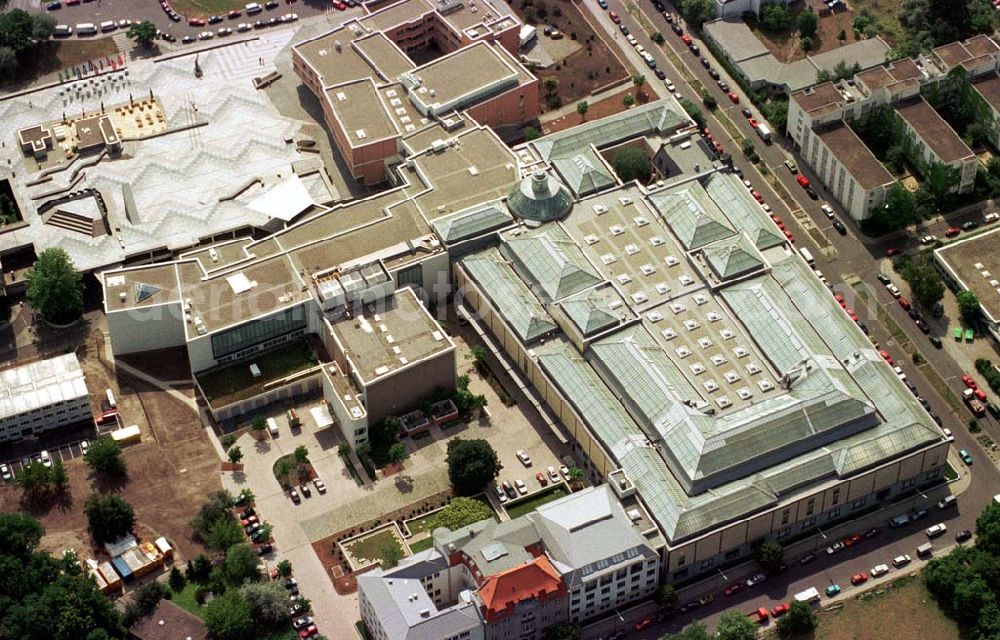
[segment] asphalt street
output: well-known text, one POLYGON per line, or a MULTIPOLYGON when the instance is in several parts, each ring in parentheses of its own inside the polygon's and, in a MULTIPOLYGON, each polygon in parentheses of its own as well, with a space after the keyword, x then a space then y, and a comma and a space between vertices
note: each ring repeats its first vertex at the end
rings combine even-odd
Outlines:
MULTIPOLYGON (((763 163, 792 199, 790 209, 748 159, 715 114, 704 109, 709 130, 772 208, 794 234, 796 247, 806 246, 816 258, 816 268, 824 273, 833 291, 842 294, 881 345, 901 366, 931 409, 956 436, 951 463, 960 473, 969 475, 957 509, 937 510, 934 503, 950 490, 946 486, 921 494, 796 546, 796 553, 788 556, 789 571, 727 598, 722 595, 722 588, 758 570, 752 563, 719 574, 681 593, 681 603, 714 592, 713 603, 628 636, 648 640, 677 630, 695 619, 713 625, 724 611, 735 609, 748 612, 790 600, 793 594, 812 586, 822 591, 828 584, 840 584, 845 598, 856 592, 850 582, 851 576, 905 553, 915 559, 909 570, 919 568, 915 548, 928 540, 923 529, 938 522, 946 522, 949 532, 935 546, 954 544, 954 532, 974 528, 975 517, 1000 489, 1000 474, 964 426, 971 416, 964 408, 955 412, 924 378, 879 321, 873 305, 881 306, 955 393, 962 389, 959 376, 965 373, 946 352, 935 349, 876 277, 887 248, 896 247, 906 250, 918 247, 916 235, 933 234, 942 237, 947 227, 969 220, 980 220, 985 211, 997 210, 993 203, 974 206, 960 213, 924 224, 916 233, 874 242, 863 235, 792 152, 781 131, 774 132, 774 144, 764 144, 739 109, 748 105, 756 118, 760 114, 703 43, 696 39, 701 54, 694 55, 649 0, 639 0, 638 6, 647 23, 666 37, 666 45, 685 67, 717 100, 720 112, 733 123, 741 135, 752 140, 763 163), (830 557, 822 551, 835 540, 878 526, 878 536, 830 557), (929 517, 896 530, 886 526, 891 516, 925 506, 931 511, 929 517), (783 162, 792 158, 820 194, 819 200, 810 199, 783 162), (704 56, 741 100, 735 105, 699 61, 704 56), (848 230, 841 236, 819 206, 828 202, 848 230), (966 468, 953 453, 959 447, 973 452, 974 466, 966 468), (818 560, 801 566, 797 556, 818 548, 818 560), (868 303, 860 297, 852 283, 867 291, 868 303)), ((701 98, 620 0, 608 0, 609 8, 653 56, 683 97, 701 106, 701 98)), ((660 83, 639 60, 619 29, 596 2, 585 1, 584 6, 639 73, 645 73, 648 83, 660 83)), ((636 621, 656 610, 648 605, 614 615, 587 630, 590 638, 632 628, 636 621)), ((1000 428, 993 418, 981 421, 993 438, 1000 441, 1000 428)), ((893 569, 888 575, 862 586, 866 587, 899 574, 893 569)), ((933 319, 927 318, 938 335, 946 333, 933 319)), ((677 17, 676 9, 665 2, 666 10, 677 17)), ((654 87, 657 93, 666 93, 663 85, 654 87)))

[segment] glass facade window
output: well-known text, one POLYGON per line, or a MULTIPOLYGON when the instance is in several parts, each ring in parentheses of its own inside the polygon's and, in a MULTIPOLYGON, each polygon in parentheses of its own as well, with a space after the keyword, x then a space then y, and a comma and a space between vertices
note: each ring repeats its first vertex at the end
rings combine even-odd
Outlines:
POLYGON ((250 322, 212 336, 212 343, 213 355, 217 360, 281 336, 305 329, 306 325, 305 308, 300 305, 286 310, 270 317, 250 322))

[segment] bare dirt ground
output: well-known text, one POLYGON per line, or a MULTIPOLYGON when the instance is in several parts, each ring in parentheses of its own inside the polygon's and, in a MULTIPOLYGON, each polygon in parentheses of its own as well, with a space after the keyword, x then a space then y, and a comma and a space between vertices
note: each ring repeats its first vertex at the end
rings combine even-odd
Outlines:
POLYGON ((854 10, 839 11, 830 15, 820 17, 816 34, 813 38, 813 49, 807 52, 801 49, 798 33, 794 26, 800 13, 805 10, 803 3, 794 3, 789 6, 793 27, 789 32, 777 34, 761 30, 758 25, 752 25, 753 31, 776 58, 783 62, 788 63, 803 59, 808 55, 814 55, 833 50, 856 41, 852 28, 853 21, 857 14, 854 10), (842 42, 836 38, 841 30, 845 31, 847 38, 842 42))
MULTIPOLYGON (((128 467, 128 480, 117 486, 106 486, 94 476, 81 457, 64 463, 70 479, 69 499, 46 510, 33 509, 47 531, 41 546, 56 553, 72 546, 82 554, 90 545, 83 508, 87 496, 94 491, 117 492, 134 506, 137 517, 137 533, 144 536, 166 536, 173 544, 180 558, 189 558, 203 550, 200 544, 192 540, 188 521, 209 493, 221 489, 219 474, 220 462, 210 444, 197 415, 188 405, 148 384, 123 374, 115 375, 108 364, 98 356, 102 349, 100 333, 94 333, 78 351, 90 391, 95 398, 102 397, 106 388, 113 388, 124 424, 140 424, 143 442, 125 448, 123 455, 128 467)), ((15 511, 31 505, 21 505, 21 492, 13 485, 0 486, 0 511, 15 511)), ((193 399, 193 391, 189 388, 177 387, 185 395, 193 399)))
MULTIPOLYGON (((635 87, 630 85, 625 89, 614 95, 595 103, 590 104, 585 120, 575 111, 546 123, 543 128, 546 134, 574 127, 586 121, 594 121, 626 110, 623 101, 625 95, 635 95, 635 87)), ((636 104, 641 104, 645 102, 641 97, 636 104)))
MULTIPOLYGON (((558 81, 557 94, 563 105, 573 103, 586 97, 602 87, 626 77, 628 72, 600 37, 596 33, 576 3, 564 0, 546 3, 533 0, 529 3, 524 0, 513 0, 511 5, 515 13, 523 20, 526 12, 538 17, 528 20, 539 28, 538 38, 546 38, 541 29, 547 25, 553 26, 569 38, 581 43, 583 47, 547 69, 534 71, 542 80, 552 77, 558 81), (547 8, 544 18, 539 10, 540 6, 547 8)), ((542 112, 556 107, 556 103, 543 101, 542 112)), ((542 97, 546 96, 543 88, 542 97)))

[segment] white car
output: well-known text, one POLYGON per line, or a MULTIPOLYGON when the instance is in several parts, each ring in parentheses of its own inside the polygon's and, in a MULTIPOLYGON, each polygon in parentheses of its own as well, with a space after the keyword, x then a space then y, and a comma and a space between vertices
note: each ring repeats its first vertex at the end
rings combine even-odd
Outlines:
POLYGON ((230 28, 226 27, 222 27, 217 30, 217 35, 220 37, 231 35, 234 31, 230 28))
POLYGON ((639 44, 635 44, 635 49, 640 55, 641 56, 645 51, 645 50, 643 46, 639 44))
POLYGON ((42 450, 40 454, 40 459, 42 463, 45 467, 51 467, 52 465, 51 459, 49 454, 46 450, 42 450))
POLYGON ((893 369, 894 372, 901 381, 906 381, 907 377, 904 371, 898 366, 894 366, 893 369))
POLYGON ((954 437, 950 429, 946 428, 945 428, 941 430, 945 436, 949 441, 953 441, 954 437))
POLYGON ((743 182, 744 186, 749 189, 751 189, 753 188, 752 184, 748 179, 744 179, 743 182))
POLYGON ((666 88, 669 92, 674 93, 675 91, 675 86, 672 82, 671 80, 667 79, 664 80, 666 88))
POLYGON ((118 27, 122 29, 126 29, 132 25, 132 21, 128 19, 123 19, 118 21, 118 27))
POLYGON ((214 33, 210 31, 204 31, 199 34, 198 37, 201 40, 209 40, 215 37, 214 33))
POLYGON ((637 39, 631 34, 629 34, 626 38, 630 45, 635 46, 638 44, 637 39))
POLYGON ((553 483, 558 483, 560 480, 560 476, 558 472, 554 466, 548 466, 547 471, 549 478, 553 483))
POLYGON ((770 213, 772 210, 770 206, 766 203, 762 203, 761 206, 764 211, 770 213))
POLYGON ((679 101, 683 99, 683 97, 680 93, 675 91, 673 94, 673 97, 677 100, 679 101))
POLYGON ((824 204, 820 207, 822 212, 826 215, 827 218, 832 220, 834 217, 834 212, 832 208, 828 204, 824 204))
POLYGON ((926 245, 932 244, 938 240, 936 236, 932 235, 927 235, 920 238, 920 243, 926 245))
POLYGON ((515 486, 518 493, 522 495, 527 495, 528 491, 527 487, 523 480, 519 479, 515 481, 515 486))
POLYGON ((516 455, 522 464, 529 467, 533 464, 529 454, 524 450, 517 450, 516 455))
POLYGON ((891 283, 885 286, 894 298, 898 298, 901 296, 901 292, 897 286, 891 283))
POLYGON ((903 554, 893 559, 892 563, 894 567, 898 568, 906 565, 911 562, 911 558, 908 554, 903 554))
POLYGON ((280 20, 284 23, 289 23, 294 22, 298 20, 297 14, 293 13, 288 13, 281 16, 280 20))
POLYGON ((932 539, 946 533, 947 529, 946 525, 943 523, 939 523, 926 529, 925 533, 928 537, 932 539))
POLYGON ((80 448, 83 455, 86 455, 89 449, 89 442, 86 440, 82 440, 80 443, 80 448))
POLYGON ((10 481, 13 477, 7 464, 0 464, 0 476, 2 476, 3 481, 10 481))
POLYGON ((500 503, 505 503, 508 499, 507 495, 503 489, 500 485, 495 485, 495 491, 498 499, 500 503))
POLYGON ((236 30, 241 33, 244 32, 249 31, 252 29, 252 25, 248 23, 239 23, 236 30))
POLYGON ((880 564, 875 566, 871 569, 870 574, 872 578, 876 578, 885 574, 889 571, 889 567, 885 564, 880 564))
POLYGON ((569 469, 566 465, 562 465, 558 468, 560 473, 567 482, 570 480, 569 473, 569 469))

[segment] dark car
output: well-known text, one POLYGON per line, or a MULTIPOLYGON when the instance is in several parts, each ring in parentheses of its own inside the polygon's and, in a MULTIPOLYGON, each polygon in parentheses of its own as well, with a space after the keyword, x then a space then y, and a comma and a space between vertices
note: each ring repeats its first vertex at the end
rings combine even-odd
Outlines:
POLYGON ((60 9, 62 6, 61 2, 57 1, 52 1, 54 2, 49 2, 46 6, 47 11, 52 11, 60 9))
POLYGON ((241 512, 239 516, 241 520, 246 519, 257 514, 253 508, 248 508, 241 512))
POLYGON ((700 604, 697 600, 693 600, 683 605, 679 608, 679 612, 683 614, 698 608, 700 604))
POLYGON ((876 527, 877 528, 872 528, 868 530, 863 534, 863 538, 868 539, 873 538, 879 534, 880 530, 876 527))
POLYGON ((996 418, 1000 418, 1000 406, 999 406, 993 402, 988 402, 986 405, 987 410, 996 418))
POLYGON ((929 340, 936 348, 941 349, 943 345, 941 340, 940 337, 931 335, 929 338, 929 340))
POLYGON ((716 80, 717 84, 721 90, 725 92, 729 92, 730 88, 727 82, 723 80, 719 79, 716 80))
POLYGON ((915 322, 916 325, 921 332, 925 334, 929 334, 930 328, 923 320, 918 318, 915 322))
POLYGON ((222 16, 218 15, 214 15, 208 18, 208 24, 215 24, 223 22, 224 18, 222 16))
POLYGON ((272 552, 274 547, 269 543, 264 543, 257 547, 257 551, 258 555, 262 556, 272 552))
POLYGON ((717 80, 719 79, 719 75, 718 73, 715 69, 709 68, 708 71, 708 75, 713 79, 717 80))
POLYGON ((846 227, 839 219, 834 219, 832 225, 841 235, 846 235, 847 231, 846 227))
POLYGON ((966 231, 969 231, 976 228, 979 224, 973 220, 969 220, 962 224, 961 228, 966 231))
POLYGON ((623 24, 622 24, 618 26, 620 27, 619 28, 623 35, 629 36, 630 32, 627 26, 623 24))
POLYGON ((191 35, 187 35, 189 36, 184 36, 181 41, 182 43, 187 44, 193 43, 196 41, 196 37, 191 35))
POLYGON ((265 9, 269 10, 273 10, 279 6, 279 2, 272 0, 265 3, 265 9))
POLYGON ((668 13, 664 13, 664 17, 668 23, 673 24, 674 24, 674 19, 672 14, 668 13))
POLYGON ((659 1, 661 0, 654 0, 653 5, 659 13, 664 11, 664 5, 659 1))
POLYGON ((177 41, 176 37, 169 33, 163 33, 162 37, 163 39, 164 40, 168 42, 173 43, 177 41))
POLYGON ((741 110, 742 115, 747 118, 751 118, 752 116, 752 111, 747 107, 742 107, 741 110))
POLYGON ((891 282, 890 278, 883 273, 879 272, 881 273, 878 273, 877 278, 882 285, 887 285, 891 282))
POLYGON ((699 47, 695 44, 693 43, 689 45, 689 47, 690 51, 695 55, 700 55, 700 51, 699 47))
POLYGON ((810 563, 816 559, 816 555, 813 553, 809 553, 801 557, 799 563, 803 565, 810 563))
POLYGON ((253 25, 254 29, 260 29, 264 28, 268 25, 265 21, 261 20, 256 20, 253 25))
POLYGON ((171 9, 168 13, 169 18, 173 21, 175 22, 179 22, 182 20, 182 16, 176 12, 172 10, 171 9))
POLYGON ((962 530, 957 533, 955 537, 956 541, 960 543, 969 540, 972 536, 972 532, 969 530, 962 530))
POLYGON ((683 29, 680 25, 676 23, 672 23, 672 30, 678 35, 682 35, 683 33, 683 29))
POLYGON ((655 69, 654 73, 657 78, 661 80, 666 80, 666 75, 665 73, 662 69, 658 68, 656 69, 655 69))
POLYGON ((701 57, 700 60, 701 65, 707 69, 710 68, 710 63, 708 59, 704 57, 701 57))
POLYGON ((812 186, 808 186, 804 188, 807 194, 808 194, 811 199, 816 200, 818 199, 818 194, 812 186))

